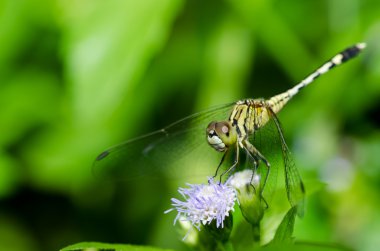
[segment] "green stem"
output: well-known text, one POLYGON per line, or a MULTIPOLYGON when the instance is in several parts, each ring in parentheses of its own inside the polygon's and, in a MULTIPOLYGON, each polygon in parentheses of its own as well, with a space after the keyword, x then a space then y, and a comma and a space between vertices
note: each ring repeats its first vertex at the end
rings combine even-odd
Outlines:
POLYGON ((252 225, 253 239, 255 243, 256 244, 260 244, 261 237, 260 230, 260 223, 252 225))

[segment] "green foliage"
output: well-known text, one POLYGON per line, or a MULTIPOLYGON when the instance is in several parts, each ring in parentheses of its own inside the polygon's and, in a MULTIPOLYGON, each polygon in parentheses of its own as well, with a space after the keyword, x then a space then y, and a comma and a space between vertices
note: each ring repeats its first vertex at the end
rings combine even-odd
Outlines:
MULTIPOLYGON (((305 184, 308 195, 304 219, 295 221, 293 235, 285 231, 282 235, 319 243, 340 243, 353 249, 370 251, 378 249, 380 228, 379 203, 380 158, 379 101, 380 94, 379 1, 372 0, 300 1, 253 0, 201 1, 162 0, 128 1, 119 0, 103 1, 6 0, 0 2, 0 244, 2 250, 26 251, 57 250, 66 244, 89 240, 123 243, 135 243, 179 250, 187 249, 172 225, 174 214, 163 215, 176 191, 178 185, 188 183, 197 167, 185 168, 182 175, 187 179, 167 180, 159 177, 154 181, 138 181, 126 184, 94 178, 91 167, 94 158, 107 147, 132 137, 158 129, 176 120, 201 110, 247 97, 269 97, 292 86, 336 52, 356 42, 365 41, 369 45, 362 56, 322 77, 298 95, 279 115, 286 139, 305 184), (318 179, 327 184, 321 186, 318 179)), ((262 243, 269 243, 288 208, 283 181, 280 176, 262 223, 262 243)), ((247 247, 242 239, 251 233, 250 225, 239 224, 244 220, 236 212, 230 241, 236 246, 247 247)), ((202 169, 213 175, 216 163, 202 169)), ((184 148, 179 154, 192 150, 184 148)))
POLYGON ((83 243, 78 243, 61 249, 61 251, 83 251, 87 250, 100 251, 106 251, 104 250, 111 251, 166 251, 171 251, 168 249, 162 249, 151 247, 140 246, 130 245, 114 244, 110 244, 91 242, 81 242, 83 243))
POLYGON ((276 245, 283 243, 288 244, 293 242, 293 240, 292 236, 294 227, 295 219, 297 212, 297 207, 292 207, 287 213, 283 219, 281 223, 277 229, 274 237, 272 241, 271 240, 271 244, 276 245))

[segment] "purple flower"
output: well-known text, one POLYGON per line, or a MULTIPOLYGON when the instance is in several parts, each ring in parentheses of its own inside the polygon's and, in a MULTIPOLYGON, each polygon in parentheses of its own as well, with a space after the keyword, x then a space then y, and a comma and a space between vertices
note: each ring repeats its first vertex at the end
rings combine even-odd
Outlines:
POLYGON ((234 211, 234 206, 236 199, 236 194, 234 188, 228 185, 215 183, 213 180, 209 180, 209 184, 187 184, 189 188, 179 188, 179 193, 184 197, 184 202, 175 198, 172 198, 172 205, 174 208, 167 210, 165 214, 176 209, 178 213, 174 221, 174 225, 178 219, 188 221, 199 230, 201 225, 209 224, 215 219, 217 228, 224 228, 224 220, 226 216, 228 216, 231 211, 234 211))

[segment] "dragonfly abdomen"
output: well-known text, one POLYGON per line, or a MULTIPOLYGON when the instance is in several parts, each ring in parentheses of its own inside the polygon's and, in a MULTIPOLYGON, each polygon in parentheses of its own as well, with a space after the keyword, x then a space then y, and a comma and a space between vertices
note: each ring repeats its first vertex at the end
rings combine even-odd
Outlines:
POLYGON ((287 103, 291 98, 292 96, 287 92, 285 92, 274 96, 268 100, 266 102, 267 107, 269 107, 274 113, 278 113, 287 103))
POLYGON ((272 109, 274 113, 278 113, 292 97, 296 95, 302 89, 311 83, 320 76, 326 73, 333 68, 340 65, 345 62, 357 56, 365 47, 365 43, 359 43, 346 49, 336 55, 329 60, 309 75, 299 83, 290 89, 285 92, 272 97, 267 102, 268 106, 272 109))

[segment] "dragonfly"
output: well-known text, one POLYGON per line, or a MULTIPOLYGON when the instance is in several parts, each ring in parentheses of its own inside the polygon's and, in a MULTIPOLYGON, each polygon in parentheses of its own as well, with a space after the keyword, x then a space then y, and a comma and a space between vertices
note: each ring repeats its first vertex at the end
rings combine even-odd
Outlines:
POLYGON ((272 164, 278 156, 277 152, 273 153, 276 148, 280 153, 281 164, 284 168, 285 183, 287 198, 291 206, 303 206, 305 190, 301 177, 295 165, 289 149, 286 143, 282 129, 277 115, 288 102, 305 87, 333 68, 355 57, 366 47, 366 43, 358 43, 342 51, 327 61, 296 85, 284 92, 267 99, 260 98, 256 99, 246 99, 212 108, 208 110, 188 116, 161 129, 139 137, 129 140, 105 150, 98 155, 94 163, 95 175, 109 176, 119 179, 131 179, 153 177, 159 177, 163 173, 179 172, 183 174, 192 173, 194 166, 207 160, 219 163, 213 177, 217 177, 222 165, 228 165, 220 175, 220 179, 234 170, 242 160, 242 151, 255 171, 261 166, 266 170, 262 190, 265 191, 269 179, 275 180, 276 172, 279 166, 272 164), (215 151, 210 150, 210 145, 215 151), (179 168, 186 165, 186 168, 179 168))

